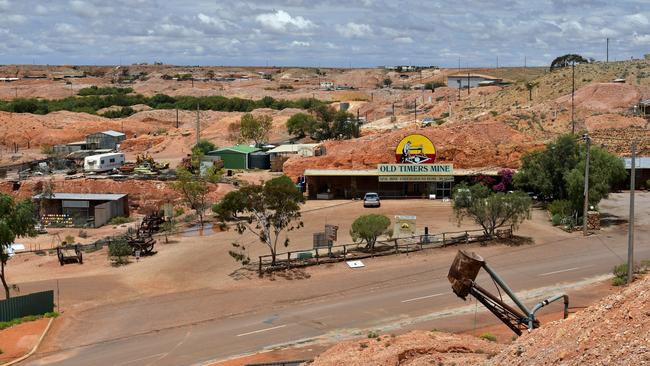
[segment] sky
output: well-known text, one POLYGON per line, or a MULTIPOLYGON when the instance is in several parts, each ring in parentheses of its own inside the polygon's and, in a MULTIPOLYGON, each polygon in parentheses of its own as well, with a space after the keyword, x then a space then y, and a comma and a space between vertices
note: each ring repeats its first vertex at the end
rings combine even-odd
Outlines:
POLYGON ((610 37, 610 60, 640 58, 650 51, 650 7, 647 0, 469 0, 427 1, 336 0, 322 1, 298 0, 231 1, 201 0, 182 1, 164 0, 0 0, 0 64, 44 64, 115 65, 157 61, 177 65, 207 65, 345 67, 372 67, 386 65, 435 65, 445 67, 465 67, 494 67, 498 61, 500 66, 547 66, 556 57, 569 52, 604 61, 606 53, 606 38, 610 37))

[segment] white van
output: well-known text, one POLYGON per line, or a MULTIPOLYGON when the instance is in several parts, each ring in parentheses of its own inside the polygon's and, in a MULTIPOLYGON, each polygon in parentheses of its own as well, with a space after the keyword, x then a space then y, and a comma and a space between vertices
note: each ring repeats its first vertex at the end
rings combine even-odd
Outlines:
POLYGON ((119 168, 123 165, 125 161, 125 157, 123 153, 108 153, 102 154, 89 156, 84 159, 84 172, 103 172, 108 171, 119 168))

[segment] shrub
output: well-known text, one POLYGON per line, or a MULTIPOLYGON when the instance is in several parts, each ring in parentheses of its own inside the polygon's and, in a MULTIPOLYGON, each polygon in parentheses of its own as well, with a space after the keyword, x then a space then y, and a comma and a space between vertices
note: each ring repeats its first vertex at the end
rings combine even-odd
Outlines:
POLYGON ((184 213, 185 212, 183 207, 176 207, 174 210, 174 216, 177 217, 183 215, 184 213))
POLYGON ((496 336, 488 332, 482 334, 478 337, 489 341, 496 342, 497 338, 496 336))
POLYGON ((132 249, 128 243, 125 238, 118 238, 111 242, 108 247, 108 255, 109 259, 113 262, 113 265, 117 266, 129 263, 128 256, 132 255, 132 249))
POLYGON ((444 112, 441 114, 441 118, 445 118, 449 117, 449 112, 444 112))
POLYGON ((74 244, 75 242, 75 237, 71 235, 66 235, 64 239, 65 243, 70 244, 74 244))
POLYGON ((552 216, 559 215, 563 217, 571 216, 572 212, 572 203, 568 200, 554 200, 549 204, 548 209, 552 216))
POLYGON ((190 213, 183 217, 183 221, 186 223, 190 223, 197 220, 197 215, 192 213, 190 213))
POLYGON ((375 331, 370 331, 367 336, 369 338, 378 338, 379 336, 379 334, 375 331))
POLYGON ((112 218, 109 222, 110 225, 120 225, 132 222, 134 221, 134 219, 130 217, 117 216, 117 217, 112 218))
POLYGON ((88 233, 84 230, 80 230, 78 234, 78 235, 80 238, 84 238, 84 239, 88 237, 88 233))
POLYGON ((562 222, 563 217, 559 214, 556 214, 552 215, 552 225, 555 226, 559 226, 562 222))
POLYGON ((122 118, 127 117, 135 113, 134 109, 128 106, 127 106, 117 110, 111 110, 104 113, 101 116, 108 118, 122 118))
POLYGON ((52 146, 50 145, 45 144, 41 146, 41 153, 45 155, 53 155, 54 151, 52 146))

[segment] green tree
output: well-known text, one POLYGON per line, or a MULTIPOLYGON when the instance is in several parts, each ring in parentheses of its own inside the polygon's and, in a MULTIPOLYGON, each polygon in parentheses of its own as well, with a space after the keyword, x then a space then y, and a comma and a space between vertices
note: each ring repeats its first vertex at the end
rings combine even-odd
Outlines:
POLYGON ((268 136, 271 129, 273 120, 271 116, 267 115, 254 116, 250 113, 245 113, 240 120, 240 136, 242 141, 248 141, 253 140, 256 146, 258 146, 263 142, 268 141, 268 136))
MULTIPOLYGON (((521 168, 514 178, 515 188, 535 191, 555 200, 569 200, 572 204, 573 211, 582 216, 584 188, 585 145, 578 144, 576 135, 563 135, 547 145, 545 149, 523 155, 521 168)), ((595 206, 608 194, 615 185, 626 177, 626 172, 620 158, 599 147, 590 147, 590 188, 589 192, 590 200, 589 204, 595 206)))
POLYGON ((112 261, 114 265, 118 266, 128 263, 128 258, 133 252, 133 250, 124 237, 119 237, 112 241, 111 241, 108 247, 108 258, 112 261))
POLYGON ((484 234, 490 238, 494 236, 496 229, 505 226, 511 226, 516 227, 525 220, 530 218, 530 213, 532 202, 531 198, 526 194, 522 192, 507 193, 499 192, 493 193, 489 188, 479 184, 469 186, 462 184, 455 187, 453 198, 453 208, 459 224, 467 217, 482 227, 484 234))
MULTIPOLYGON (((257 237, 261 243, 269 249, 272 259, 272 266, 276 263, 277 246, 281 239, 283 232, 297 229, 303 226, 300 209, 305 200, 303 195, 288 177, 282 176, 268 181, 261 185, 247 185, 235 191, 229 192, 222 201, 212 207, 213 211, 222 223, 233 222, 239 234, 249 231, 257 237)), ((230 251, 230 255, 236 260, 247 264, 250 260, 246 254, 246 248, 233 243, 235 250, 230 251)), ((290 239, 284 234, 283 246, 287 247, 290 239)))
POLYGON ((314 139, 320 141, 330 139, 338 139, 336 138, 348 139, 359 136, 359 125, 353 115, 345 111, 337 110, 330 106, 321 105, 311 109, 314 114, 317 121, 313 130, 310 135, 314 139))
MULTIPOLYGON (((617 183, 625 179, 627 175, 623 161, 618 157, 599 147, 591 147, 590 152, 589 183, 589 205, 595 207, 602 199, 607 198, 608 194, 617 183)), ((581 214, 584 203, 584 179, 585 161, 584 157, 585 145, 581 148, 583 157, 577 165, 566 174, 565 179, 568 198, 572 203, 573 207, 581 214)))
POLYGON ((199 218, 200 224, 202 227, 204 223, 204 215, 207 208, 207 195, 209 191, 208 182, 206 178, 200 176, 200 174, 195 174, 183 167, 177 169, 177 181, 170 186, 175 190, 180 193, 187 205, 194 210, 199 218))
POLYGON ((203 155, 207 154, 211 151, 215 151, 216 147, 213 143, 208 140, 204 139, 202 139, 191 149, 194 154, 195 150, 200 151, 203 155))
POLYGON ((10 293, 5 271, 5 267, 9 258, 9 249, 17 237, 32 236, 36 235, 35 229, 36 221, 34 214, 34 208, 31 201, 25 200, 15 203, 14 199, 9 195, 0 192, 0 279, 4 288, 6 299, 10 298, 10 293))
POLYGON ((360 241, 361 242, 365 241, 367 249, 373 250, 379 236, 392 234, 389 228, 391 223, 390 219, 384 215, 374 214, 370 214, 368 215, 363 215, 357 218, 352 224, 350 231, 350 234, 354 242, 360 241))
POLYGON ((530 190, 540 193, 548 198, 559 199, 563 199, 567 198, 565 179, 565 174, 576 166, 580 160, 580 148, 576 136, 568 134, 559 137, 554 141, 547 144, 544 150, 540 150, 525 154, 522 158, 522 163, 521 168, 514 178, 515 188, 530 190))
POLYGON ((314 133, 313 132, 317 123, 316 119, 311 115, 304 113, 297 113, 292 116, 288 119, 286 124, 287 130, 290 134, 299 138, 303 138, 308 134, 314 133))
POLYGON ((581 56, 576 54, 566 54, 558 57, 553 60, 550 66, 550 71, 560 68, 566 67, 572 64, 588 63, 590 61, 581 56))
POLYGON ((392 84, 393 83, 391 79, 387 77, 383 81, 383 85, 387 87, 390 87, 392 84))

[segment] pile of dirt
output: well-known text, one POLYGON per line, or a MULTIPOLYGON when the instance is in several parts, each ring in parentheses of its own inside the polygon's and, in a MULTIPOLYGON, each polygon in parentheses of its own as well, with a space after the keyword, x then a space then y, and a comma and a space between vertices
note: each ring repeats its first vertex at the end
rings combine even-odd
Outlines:
MULTIPOLYGON (((639 101, 639 93, 635 87, 631 85, 622 83, 594 83, 585 86, 577 90, 574 94, 574 103, 576 108, 585 109, 590 111, 603 112, 625 111, 639 101)), ((571 94, 560 97, 556 101, 558 104, 571 105, 571 94)))
POLYGON ((556 321, 523 336, 496 357, 490 360, 489 365, 610 365, 641 365, 650 364, 650 276, 646 276, 620 292, 606 297, 597 303, 579 312, 567 319, 556 321))
POLYGON ((449 364, 466 365, 479 365, 502 350, 504 346, 496 343, 465 335, 457 335, 439 332, 414 331, 398 336, 385 335, 373 338, 343 342, 334 346, 317 357, 311 365, 316 366, 345 365, 349 366, 362 365, 388 366, 399 365, 417 366, 449 364))
POLYGON ((291 157, 284 165, 284 172, 292 178, 296 178, 304 173, 304 169, 374 169, 379 163, 391 163, 395 161, 395 148, 403 137, 415 133, 427 136, 435 144, 437 156, 436 161, 440 163, 453 163, 456 168, 490 167, 495 168, 517 168, 523 153, 540 147, 541 145, 525 135, 500 122, 476 122, 478 123, 456 124, 419 128, 411 127, 393 131, 372 134, 355 139, 340 141, 328 141, 324 143, 326 154, 318 157, 291 157))
MULTIPOLYGON (((183 205, 183 200, 180 194, 172 189, 169 182, 149 180, 137 180, 117 181, 110 179, 94 179, 80 178, 65 180, 61 179, 53 180, 53 191, 69 193, 99 193, 128 194, 129 204, 132 210, 138 211, 154 207, 161 207, 163 203, 173 203, 177 205, 183 205)), ((31 179, 22 182, 18 190, 13 190, 13 183, 4 181, 0 182, 0 192, 11 194, 18 198, 29 198, 39 193, 38 183, 41 179, 31 179)), ((208 202, 216 202, 234 188, 230 184, 209 184, 208 202)))

